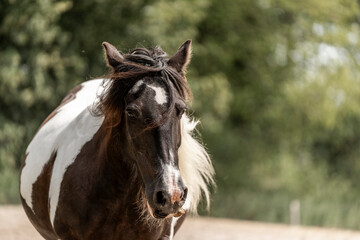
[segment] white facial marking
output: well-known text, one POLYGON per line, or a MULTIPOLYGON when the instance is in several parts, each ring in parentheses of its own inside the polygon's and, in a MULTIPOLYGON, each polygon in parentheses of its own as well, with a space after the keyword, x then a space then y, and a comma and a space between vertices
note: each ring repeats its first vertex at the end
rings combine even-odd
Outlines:
POLYGON ((149 87, 155 91, 155 100, 157 103, 161 105, 167 103, 167 95, 165 89, 161 87, 156 87, 154 86, 150 85, 147 87, 149 87))
POLYGON ((50 218, 53 225, 57 206, 61 183, 65 172, 68 166, 72 164, 84 144, 90 140, 100 127, 103 121, 103 117, 95 117, 90 113, 89 109, 97 98, 98 92, 102 90, 101 84, 103 80, 99 79, 86 82, 82 84, 82 89, 76 93, 76 98, 62 106, 57 112, 57 114, 41 127, 29 145, 26 151, 27 155, 24 168, 22 169, 21 178, 20 192, 27 205, 34 211, 32 200, 33 183, 34 184, 55 150, 57 154, 53 167, 50 185, 49 195, 50 205, 50 218))
POLYGON ((174 230, 175 227, 177 222, 180 217, 172 217, 172 220, 170 230, 169 240, 172 240, 174 236, 175 231, 174 230))
MULTIPOLYGON (((147 85, 147 86, 155 91, 155 100, 157 103, 161 105, 166 103, 167 101, 167 95, 165 89, 161 87, 157 87, 152 85, 147 85)), ((130 94, 134 94, 137 93, 142 85, 146 83, 142 80, 139 80, 129 91, 130 94)))
POLYGON ((174 157, 173 152, 170 148, 169 153, 169 159, 170 157, 169 161, 170 159, 170 164, 174 164, 174 157))
POLYGON ((164 182, 167 183, 169 192, 172 194, 178 191, 178 187, 177 182, 180 176, 180 173, 178 169, 177 169, 172 165, 165 165, 165 171, 164 178, 165 176, 164 182))
POLYGON ((170 163, 165 165, 165 171, 164 178, 164 182, 167 183, 168 188, 169 192, 171 195, 176 194, 174 195, 179 194, 179 190, 178 185, 177 183, 180 177, 180 173, 179 169, 175 167, 174 156, 173 152, 170 148, 169 153, 169 157, 170 163))
POLYGON ((144 82, 143 80, 138 80, 140 81, 136 82, 136 84, 131 88, 129 92, 130 94, 134 94, 138 92, 142 84, 143 86, 144 82))

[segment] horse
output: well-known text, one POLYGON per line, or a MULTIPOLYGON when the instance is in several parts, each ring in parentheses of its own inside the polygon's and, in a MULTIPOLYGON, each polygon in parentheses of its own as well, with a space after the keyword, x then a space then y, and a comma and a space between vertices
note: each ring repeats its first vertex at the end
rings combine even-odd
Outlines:
POLYGON ((106 63, 110 70, 104 78, 87 81, 77 86, 68 93, 57 108, 44 120, 26 150, 20 173, 20 196, 23 207, 29 219, 38 232, 46 239, 80 240, 87 239, 145 239, 149 240, 172 239, 188 214, 195 212, 200 199, 204 196, 209 206, 209 188, 214 183, 214 170, 209 156, 204 147, 193 133, 198 122, 190 117, 187 110, 192 98, 186 77, 186 70, 191 58, 191 40, 187 40, 171 58, 159 47, 151 48, 137 48, 126 54, 120 53, 111 43, 103 42, 106 63))

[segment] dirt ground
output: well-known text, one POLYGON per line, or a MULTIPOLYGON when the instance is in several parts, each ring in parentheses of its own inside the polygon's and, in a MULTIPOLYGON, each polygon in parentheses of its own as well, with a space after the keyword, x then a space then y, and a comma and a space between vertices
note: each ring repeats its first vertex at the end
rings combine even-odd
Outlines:
MULTIPOLYGON (((345 230, 317 228, 313 227, 297 227, 285 225, 242 221, 224 219, 208 218, 201 217, 199 218, 191 218, 187 219, 181 229, 176 235, 175 240, 251 240, 360 240, 360 232, 349 231, 345 230)), ((38 240, 42 239, 32 226, 20 206, 0 206, 0 240, 38 240)))

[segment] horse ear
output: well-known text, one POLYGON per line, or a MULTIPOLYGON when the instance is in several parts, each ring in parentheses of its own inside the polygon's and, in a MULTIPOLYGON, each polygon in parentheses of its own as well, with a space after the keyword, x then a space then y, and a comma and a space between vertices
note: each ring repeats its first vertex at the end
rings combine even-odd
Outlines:
POLYGON ((189 64, 191 57, 191 51, 192 53, 191 46, 191 40, 187 40, 187 41, 183 43, 175 54, 169 59, 168 64, 170 66, 176 69, 179 73, 184 74, 185 74, 187 65, 189 64))
POLYGON ((115 68, 119 65, 124 61, 124 58, 114 46, 107 42, 103 42, 102 45, 104 49, 106 61, 107 61, 107 65, 110 67, 115 68))

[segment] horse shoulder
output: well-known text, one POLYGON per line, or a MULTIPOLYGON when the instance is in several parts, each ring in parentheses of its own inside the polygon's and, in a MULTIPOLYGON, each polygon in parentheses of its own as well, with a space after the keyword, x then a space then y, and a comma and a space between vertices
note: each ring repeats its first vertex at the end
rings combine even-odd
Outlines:
POLYGON ((56 198, 59 185, 64 171, 74 158, 84 143, 90 139, 102 121, 101 117, 94 120, 87 108, 92 105, 96 98, 96 92, 100 85, 100 80, 86 82, 73 89, 64 99, 58 108, 56 108, 42 124, 27 148, 20 179, 20 193, 23 204, 27 210, 29 217, 34 219, 38 222, 49 222, 53 216, 56 205, 56 198), (49 197, 51 202, 49 210, 49 197), (92 119, 87 123, 89 118, 92 119), (49 211, 51 212, 49 217, 49 211))

